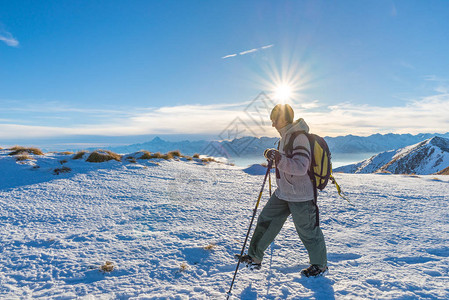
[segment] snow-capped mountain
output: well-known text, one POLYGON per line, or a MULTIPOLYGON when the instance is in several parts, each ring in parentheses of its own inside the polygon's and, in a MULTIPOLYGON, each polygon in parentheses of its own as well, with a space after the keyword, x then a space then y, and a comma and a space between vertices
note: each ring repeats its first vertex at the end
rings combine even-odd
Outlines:
MULTIPOLYGON (((197 153, 215 156, 229 156, 227 157, 260 155, 268 148, 276 148, 279 137, 243 137, 234 139, 229 141, 209 141, 205 140, 191 141, 188 140, 176 142, 170 142, 157 137, 152 140, 144 143, 115 147, 109 147, 106 149, 119 153, 129 153, 141 150, 147 150, 153 152, 166 152, 174 150, 180 150, 183 154, 190 155, 197 153)), ((406 134, 375 134, 367 137, 355 136, 351 135, 335 137, 324 137, 332 153, 376 153, 384 151, 402 148, 436 136, 449 138, 449 133, 443 134, 430 134, 429 133, 416 135, 406 134)))
MULTIPOLYGON (((107 149, 118 153, 129 153, 143 150, 147 150, 153 152, 161 152, 165 153, 174 150, 178 150, 182 153, 188 155, 192 155, 196 153, 214 156, 226 156, 230 157, 239 156, 261 155, 265 149, 277 147, 275 145, 279 138, 275 138, 263 137, 259 138, 253 137, 244 137, 238 138, 228 141, 205 141, 207 140, 191 141, 187 140, 176 142, 172 142, 164 140, 159 137, 155 137, 153 140, 144 143, 115 147, 107 147, 107 149)), ((88 150, 94 150, 93 148, 88 150)))
POLYGON ((336 172, 353 173, 375 173, 384 172, 398 174, 432 174, 440 172, 449 166, 449 139, 438 137, 434 137, 419 143, 396 150, 392 150, 380 153, 364 161, 358 163, 340 167, 335 169, 336 172))
POLYGON ((327 142, 332 153, 375 153, 402 148, 422 141, 437 136, 445 138, 449 138, 449 133, 441 134, 437 134, 423 133, 415 135, 407 134, 374 134, 366 137, 350 135, 334 137, 325 137, 326 142, 327 142))

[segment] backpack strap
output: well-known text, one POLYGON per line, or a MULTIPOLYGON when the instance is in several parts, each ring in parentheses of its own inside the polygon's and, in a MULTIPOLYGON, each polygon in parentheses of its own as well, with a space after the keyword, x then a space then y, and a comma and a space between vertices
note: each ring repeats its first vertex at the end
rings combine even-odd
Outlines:
MULTIPOLYGON (((306 134, 305 131, 296 131, 291 134, 287 144, 286 143, 283 150, 287 156, 287 157, 291 158, 295 155, 292 154, 294 150, 301 149, 305 150, 308 152, 307 148, 300 146, 294 149, 293 146, 295 138, 301 134, 306 134)), ((306 155, 302 153, 300 154, 298 153, 297 155, 306 155)), ((311 154, 309 153, 308 153, 309 155, 311 154)))

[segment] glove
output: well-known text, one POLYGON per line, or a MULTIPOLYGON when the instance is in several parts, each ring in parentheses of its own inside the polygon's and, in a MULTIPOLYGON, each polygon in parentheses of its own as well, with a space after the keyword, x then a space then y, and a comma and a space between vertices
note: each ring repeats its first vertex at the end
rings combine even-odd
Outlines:
POLYGON ((275 149, 266 149, 264 152, 264 156, 269 160, 274 160, 276 164, 281 160, 281 155, 279 151, 275 149))

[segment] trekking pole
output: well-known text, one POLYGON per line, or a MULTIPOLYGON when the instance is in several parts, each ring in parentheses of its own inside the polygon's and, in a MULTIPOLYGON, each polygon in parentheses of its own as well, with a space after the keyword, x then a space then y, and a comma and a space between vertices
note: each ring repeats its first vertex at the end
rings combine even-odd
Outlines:
POLYGON ((271 199, 272 193, 272 187, 271 178, 271 174, 270 172, 268 176, 269 176, 268 180, 269 178, 269 193, 271 199))
MULTIPOLYGON (((265 175, 259 195, 256 204, 255 208, 254 208, 252 217, 244 242, 240 255, 242 258, 246 245, 250 232, 260 201, 262 194, 267 178, 270 173, 273 161, 271 160, 268 161, 267 171, 265 175)), ((239 258, 234 274, 231 284, 230 288, 227 294, 227 299, 229 299, 234 283, 239 267, 240 263, 240 258, 239 258)))

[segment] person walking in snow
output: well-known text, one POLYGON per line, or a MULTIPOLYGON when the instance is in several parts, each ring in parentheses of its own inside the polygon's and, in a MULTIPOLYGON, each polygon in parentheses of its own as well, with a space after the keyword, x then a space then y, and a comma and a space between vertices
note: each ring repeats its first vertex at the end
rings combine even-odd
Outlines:
POLYGON ((309 255, 310 267, 301 271, 304 276, 313 277, 321 275, 327 271, 327 253, 323 233, 317 221, 317 207, 314 201, 314 186, 308 174, 309 167, 311 162, 310 144, 306 135, 297 133, 298 131, 308 132, 309 128, 305 121, 301 118, 293 123, 294 113, 290 105, 286 104, 278 104, 272 110, 270 116, 272 123, 281 136, 278 149, 267 149, 264 154, 267 159, 274 161, 276 168, 276 176, 277 188, 261 212, 249 246, 248 254, 239 259, 252 269, 260 269, 265 250, 275 238, 280 231, 287 218, 291 214, 297 232, 309 255), (295 139, 290 142, 290 138, 295 139))

